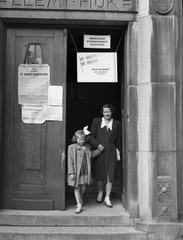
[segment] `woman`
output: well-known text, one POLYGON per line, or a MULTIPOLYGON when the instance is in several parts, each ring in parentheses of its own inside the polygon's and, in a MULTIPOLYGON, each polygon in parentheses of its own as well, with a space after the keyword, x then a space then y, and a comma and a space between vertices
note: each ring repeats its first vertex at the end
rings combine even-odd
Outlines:
POLYGON ((91 146, 102 151, 101 155, 97 156, 96 159, 94 169, 98 186, 98 190, 97 203, 101 203, 103 196, 103 185, 105 185, 106 194, 104 202, 107 207, 113 207, 113 206, 110 200, 110 195, 112 188, 112 184, 113 182, 117 159, 117 148, 121 153, 121 125, 119 121, 112 118, 115 108, 110 104, 106 104, 102 106, 101 112, 104 116, 101 118, 94 118, 92 123, 90 137, 90 142, 91 146))

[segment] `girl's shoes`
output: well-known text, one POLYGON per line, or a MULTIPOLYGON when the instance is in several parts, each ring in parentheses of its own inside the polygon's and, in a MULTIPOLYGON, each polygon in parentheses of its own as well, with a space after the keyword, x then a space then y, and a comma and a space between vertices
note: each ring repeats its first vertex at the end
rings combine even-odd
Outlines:
POLYGON ((102 201, 103 193, 103 189, 102 191, 98 191, 97 199, 96 200, 97 204, 100 204, 102 201))
POLYGON ((107 207, 112 208, 113 206, 110 200, 109 196, 106 196, 104 200, 104 202, 107 207))
POLYGON ((80 204, 79 203, 76 207, 75 213, 78 214, 82 211, 82 205, 80 204))

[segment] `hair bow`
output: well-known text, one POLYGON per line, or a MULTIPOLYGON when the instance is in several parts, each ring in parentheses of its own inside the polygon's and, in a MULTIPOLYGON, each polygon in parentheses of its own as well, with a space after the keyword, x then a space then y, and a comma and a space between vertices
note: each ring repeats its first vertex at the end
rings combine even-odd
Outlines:
POLYGON ((87 130, 88 128, 88 126, 85 126, 83 129, 85 135, 89 135, 90 133, 91 132, 87 130))

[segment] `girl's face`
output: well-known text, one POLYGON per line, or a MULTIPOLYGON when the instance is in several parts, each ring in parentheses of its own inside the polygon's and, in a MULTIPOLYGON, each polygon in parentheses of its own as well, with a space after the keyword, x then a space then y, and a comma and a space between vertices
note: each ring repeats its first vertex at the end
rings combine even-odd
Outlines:
POLYGON ((111 112, 110 108, 103 108, 103 113, 104 119, 110 121, 112 116, 112 112, 111 112))
POLYGON ((77 138, 77 141, 78 145, 82 146, 83 144, 84 146, 85 140, 85 136, 81 136, 77 138))

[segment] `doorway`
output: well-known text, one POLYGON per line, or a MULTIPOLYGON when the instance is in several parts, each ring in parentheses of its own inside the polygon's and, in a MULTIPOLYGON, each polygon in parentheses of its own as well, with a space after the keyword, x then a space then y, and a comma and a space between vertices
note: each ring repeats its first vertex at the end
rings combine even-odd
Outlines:
MULTIPOLYGON (((98 26, 96 27, 91 27, 86 29, 80 28, 73 28, 68 30, 67 58, 67 79, 66 120, 66 149, 70 143, 71 145, 71 139, 73 135, 76 130, 83 129, 86 125, 90 131, 90 128, 94 117, 102 117, 100 110, 102 105, 106 103, 110 103, 114 105, 116 110, 113 116, 116 119, 122 122, 122 116, 121 114, 124 108, 124 37, 124 29, 99 28, 98 26), (77 64, 76 53, 78 52, 117 52, 117 75, 118 83, 77 83, 77 64), (93 35, 111 35, 111 49, 85 49, 83 46, 83 40, 84 34, 93 35)), ((120 161, 117 166, 116 179, 113 186, 113 191, 116 192, 119 197, 121 197, 122 189, 122 161, 120 161)), ((96 191, 96 185, 94 179, 93 184, 87 187, 87 192, 91 192, 96 191)), ((69 193, 73 190, 66 186, 66 198, 71 195, 69 193)))

